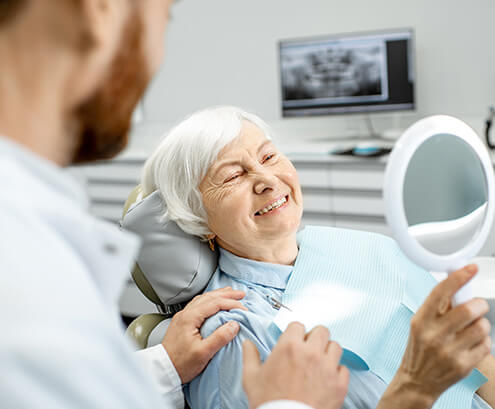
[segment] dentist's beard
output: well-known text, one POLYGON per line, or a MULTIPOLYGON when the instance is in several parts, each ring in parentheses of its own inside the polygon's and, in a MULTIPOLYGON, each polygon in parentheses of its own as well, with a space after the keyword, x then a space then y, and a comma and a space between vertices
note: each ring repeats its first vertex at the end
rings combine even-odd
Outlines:
POLYGON ((75 115, 78 128, 76 146, 72 159, 72 163, 80 163, 98 160, 110 159, 119 153, 127 146, 133 111, 144 93, 150 79, 142 45, 143 26, 138 16, 132 16, 127 23, 123 31, 122 41, 105 79, 100 88, 75 110, 75 115))

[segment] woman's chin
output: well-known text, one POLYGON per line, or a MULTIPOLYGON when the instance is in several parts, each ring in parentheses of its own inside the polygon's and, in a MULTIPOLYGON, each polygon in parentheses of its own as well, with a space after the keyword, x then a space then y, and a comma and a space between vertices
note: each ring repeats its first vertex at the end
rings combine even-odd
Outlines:
POLYGON ((301 221, 300 218, 290 217, 281 217, 272 217, 264 220, 258 224, 259 230, 263 232, 266 237, 282 237, 292 233, 296 233, 299 227, 301 221))

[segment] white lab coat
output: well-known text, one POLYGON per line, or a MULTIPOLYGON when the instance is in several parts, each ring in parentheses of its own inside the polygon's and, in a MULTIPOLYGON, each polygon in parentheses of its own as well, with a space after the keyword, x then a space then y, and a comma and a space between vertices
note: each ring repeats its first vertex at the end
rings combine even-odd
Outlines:
MULTIPOLYGON (((118 298, 138 249, 138 241, 135 237, 89 215, 87 197, 67 171, 0 137, 0 280, 0 400, 2 408, 49 408, 53 409, 90 408, 148 408, 183 408, 183 395, 179 377, 163 347, 159 346, 136 353, 142 366, 125 339, 117 307, 118 298)), ((264 405, 264 409, 309 408, 296 402, 279 401, 264 405)))

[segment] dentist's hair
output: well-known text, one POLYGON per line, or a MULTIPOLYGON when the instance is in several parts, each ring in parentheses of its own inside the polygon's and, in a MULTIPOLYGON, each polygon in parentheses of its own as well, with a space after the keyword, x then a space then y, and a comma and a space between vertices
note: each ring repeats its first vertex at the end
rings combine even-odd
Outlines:
POLYGON ((199 186, 210 167, 216 159, 220 151, 240 134, 243 121, 251 122, 263 131, 267 139, 271 139, 268 125, 257 116, 235 107, 225 106, 210 108, 196 112, 181 122, 168 133, 144 165, 141 182, 144 196, 148 195, 158 189, 167 207, 163 220, 173 220, 187 233, 206 239, 206 236, 212 233, 208 227, 207 215, 203 205, 202 197, 199 186))

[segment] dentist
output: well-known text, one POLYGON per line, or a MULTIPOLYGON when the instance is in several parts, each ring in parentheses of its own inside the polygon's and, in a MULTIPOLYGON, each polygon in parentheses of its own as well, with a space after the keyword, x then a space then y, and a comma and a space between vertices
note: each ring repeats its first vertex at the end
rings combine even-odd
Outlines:
MULTIPOLYGON (((120 232, 115 227, 90 216, 86 196, 63 168, 69 165, 113 157, 126 146, 132 111, 162 61, 163 39, 172 0, 0 0, 0 174, 2 178, 0 202, 0 400, 2 408, 183 408, 182 384, 197 376, 216 352, 234 338, 239 324, 228 323, 204 340, 198 332, 204 320, 218 311, 241 307, 242 292, 226 288, 196 298, 174 318, 162 344, 136 354, 143 365, 139 364, 123 337, 116 305, 126 274, 136 254, 138 244, 134 236, 120 232)), ((320 327, 307 334, 301 324, 292 324, 282 337, 268 360, 262 366, 252 348, 246 346, 245 388, 253 408, 340 408, 346 392, 348 379, 337 376, 339 356, 329 354, 328 331, 320 327), (317 382, 306 373, 322 373, 317 382)))

